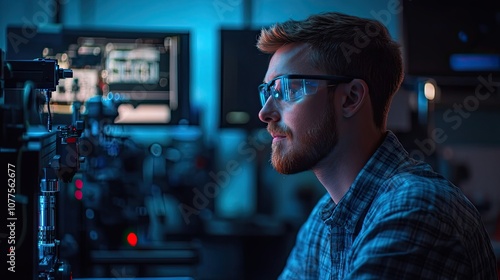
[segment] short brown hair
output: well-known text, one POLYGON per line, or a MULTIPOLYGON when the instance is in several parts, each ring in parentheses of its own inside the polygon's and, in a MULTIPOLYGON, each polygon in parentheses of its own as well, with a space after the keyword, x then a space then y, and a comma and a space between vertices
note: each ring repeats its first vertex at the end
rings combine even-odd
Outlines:
POLYGON ((392 97, 401 85, 404 75, 402 55, 399 44, 392 39, 386 27, 376 20, 367 19, 335 12, 329 12, 310 16, 306 19, 301 21, 291 20, 281 23, 277 23, 267 28, 262 29, 257 42, 257 48, 264 53, 271 54, 287 43, 307 43, 311 49, 310 60, 314 67, 333 75, 339 75, 350 76, 362 79, 368 84, 374 115, 374 123, 381 128, 387 117, 392 97))

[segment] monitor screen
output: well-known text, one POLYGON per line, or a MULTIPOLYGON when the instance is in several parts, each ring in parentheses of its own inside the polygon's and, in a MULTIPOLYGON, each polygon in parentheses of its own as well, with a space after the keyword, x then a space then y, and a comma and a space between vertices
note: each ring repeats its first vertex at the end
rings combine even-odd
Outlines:
POLYGON ((220 84, 221 88, 220 103, 221 107, 220 114, 220 128, 233 128, 249 130, 257 129, 266 127, 265 123, 259 120, 258 115, 261 108, 260 100, 257 88, 262 83, 266 73, 270 59, 270 55, 262 53, 255 47, 260 30, 244 29, 245 30, 222 29, 220 31, 221 56, 221 80, 220 84))
POLYGON ((27 27, 9 26, 7 30, 7 45, 6 56, 7 60, 22 60, 40 58, 56 59, 60 67, 73 70, 73 78, 61 79, 56 91, 52 93, 52 103, 62 106, 77 101, 84 103, 91 98, 98 96, 118 103, 120 115, 115 119, 115 123, 169 123, 176 124, 183 119, 189 120, 191 113, 189 93, 189 32, 129 30, 111 30, 71 28, 34 28, 28 31, 27 27))

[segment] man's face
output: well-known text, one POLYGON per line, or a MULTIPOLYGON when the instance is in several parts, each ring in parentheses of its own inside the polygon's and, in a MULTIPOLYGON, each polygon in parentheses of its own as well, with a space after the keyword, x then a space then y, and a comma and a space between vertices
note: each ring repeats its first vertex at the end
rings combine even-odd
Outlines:
MULTIPOLYGON (((272 149, 272 164, 277 171, 283 174, 293 174, 311 169, 333 149, 337 141, 337 134, 334 117, 333 98, 335 88, 328 88, 324 82, 318 89, 316 94, 308 95, 297 101, 288 103, 280 100, 275 100, 271 96, 259 113, 259 118, 264 122, 268 123, 268 131, 273 136, 272 149)), ((325 74, 312 67, 307 57, 308 53, 307 46, 302 44, 290 44, 281 48, 272 56, 265 79, 265 83, 278 76, 288 74, 299 74, 318 75, 325 74)))

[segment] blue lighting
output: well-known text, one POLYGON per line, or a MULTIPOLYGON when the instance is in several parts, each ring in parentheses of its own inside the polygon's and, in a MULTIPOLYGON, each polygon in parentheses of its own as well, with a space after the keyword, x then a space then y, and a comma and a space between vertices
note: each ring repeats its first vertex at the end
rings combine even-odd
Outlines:
POLYGON ((461 31, 458 33, 458 37, 461 42, 466 43, 468 42, 468 36, 465 32, 461 31))
POLYGON ((457 71, 500 71, 500 54, 452 54, 450 57, 450 66, 452 70, 457 71))

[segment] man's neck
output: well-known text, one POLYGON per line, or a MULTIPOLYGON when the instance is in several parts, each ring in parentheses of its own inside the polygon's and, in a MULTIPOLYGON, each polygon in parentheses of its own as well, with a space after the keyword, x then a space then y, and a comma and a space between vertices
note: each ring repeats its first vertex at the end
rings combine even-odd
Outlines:
POLYGON ((332 152, 324 159, 313 168, 313 172, 330 195, 334 202, 338 203, 349 189, 359 173, 373 154, 377 149, 385 138, 387 132, 381 132, 367 137, 357 137, 358 141, 351 139, 344 139, 339 141, 332 152))

